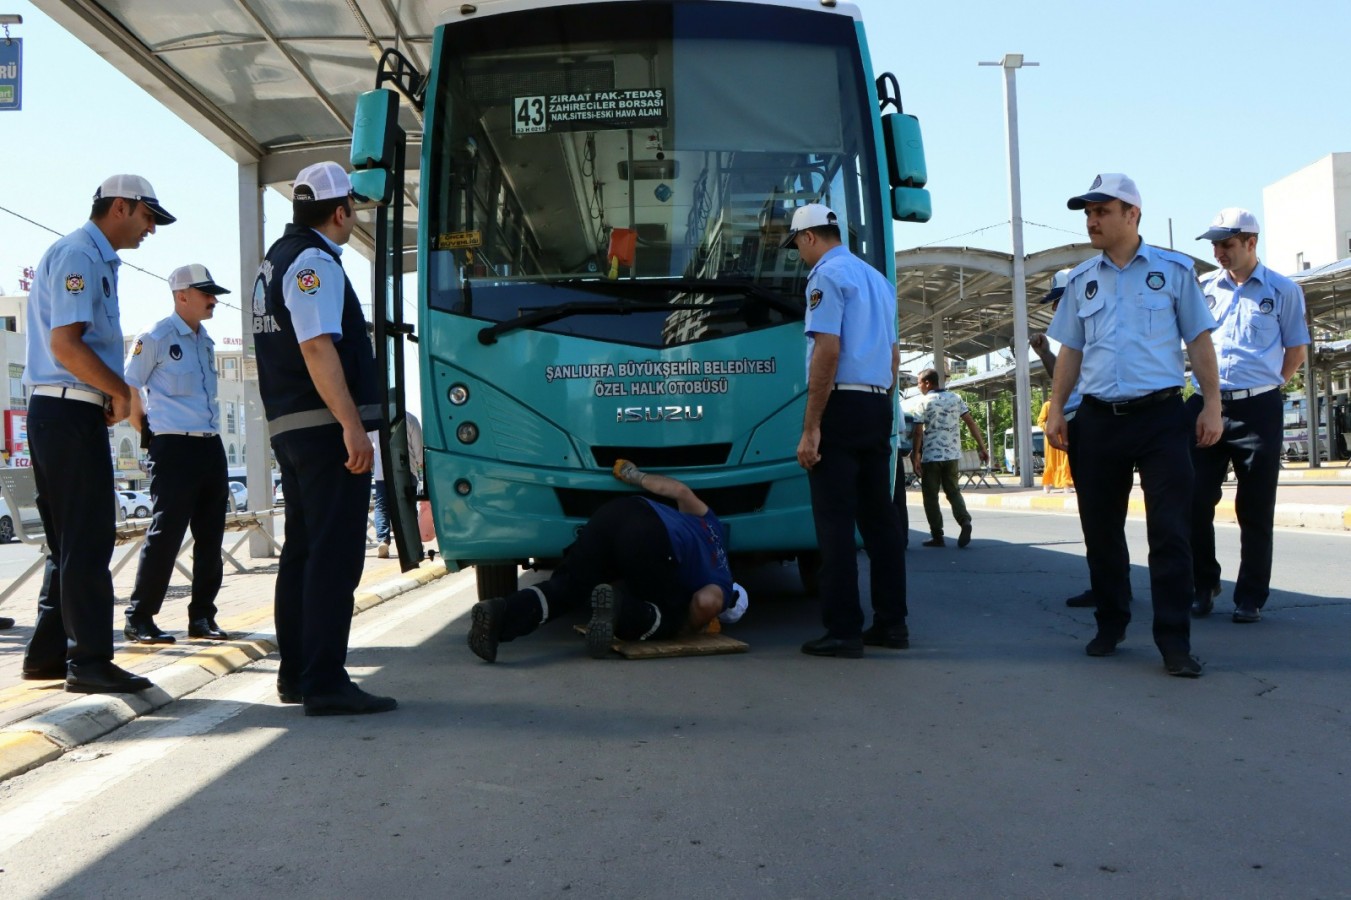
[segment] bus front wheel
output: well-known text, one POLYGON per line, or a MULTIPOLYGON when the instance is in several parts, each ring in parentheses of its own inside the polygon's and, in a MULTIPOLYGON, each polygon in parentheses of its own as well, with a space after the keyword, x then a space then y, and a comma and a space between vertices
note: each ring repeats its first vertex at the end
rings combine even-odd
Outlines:
POLYGON ((797 563, 801 582, 804 592, 809 596, 816 596, 819 592, 819 575, 822 563, 822 558, 820 552, 816 550, 802 551, 797 554, 797 563))
POLYGON ((518 583, 518 567, 513 564, 480 564, 475 566, 477 591, 480 600, 506 596, 516 591, 518 583))

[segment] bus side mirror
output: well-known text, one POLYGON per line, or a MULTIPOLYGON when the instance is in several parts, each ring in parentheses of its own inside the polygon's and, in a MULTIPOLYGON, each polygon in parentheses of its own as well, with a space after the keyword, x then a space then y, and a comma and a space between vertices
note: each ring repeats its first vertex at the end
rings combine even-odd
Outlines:
POLYGON ((374 169, 356 170, 351 173, 350 178, 353 192, 360 197, 381 206, 388 205, 393 199, 393 192, 394 180, 386 169, 374 169))
POLYGON ((923 188, 927 183, 927 171, 919 123, 916 117, 901 113, 892 113, 882 117, 882 123, 888 168, 889 184, 893 187, 923 188))
POLYGON ((922 188, 902 187, 894 187, 892 191, 892 215, 895 220, 920 223, 929 221, 932 214, 931 198, 928 191, 922 188))

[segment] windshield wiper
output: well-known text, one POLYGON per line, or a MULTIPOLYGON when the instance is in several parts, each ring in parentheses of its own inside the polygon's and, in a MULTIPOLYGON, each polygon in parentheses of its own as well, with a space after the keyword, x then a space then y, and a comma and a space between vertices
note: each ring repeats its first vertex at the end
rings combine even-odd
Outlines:
MULTIPOLYGON (((634 293, 668 292, 674 289, 689 293, 734 294, 767 304, 790 318, 801 318, 804 314, 804 304, 786 299, 777 293, 749 281, 700 280, 673 278, 612 281, 600 279, 570 279, 545 283, 550 287, 564 287, 605 295, 619 295, 620 299, 604 303, 584 302, 571 302, 533 311, 482 329, 478 333, 478 340, 485 345, 494 344, 500 335, 519 329, 535 327, 575 315, 623 315, 680 310, 704 310, 735 305, 740 308, 745 301, 732 298, 705 303, 674 303, 626 299, 634 293)), ((465 291, 469 290, 469 279, 465 280, 465 291)))
POLYGON ((622 315, 679 310, 704 310, 726 303, 706 304, 678 304, 625 300, 606 302, 572 302, 533 311, 482 329, 477 334, 480 344, 489 345, 496 343, 499 336, 511 331, 543 325, 575 315, 622 315))

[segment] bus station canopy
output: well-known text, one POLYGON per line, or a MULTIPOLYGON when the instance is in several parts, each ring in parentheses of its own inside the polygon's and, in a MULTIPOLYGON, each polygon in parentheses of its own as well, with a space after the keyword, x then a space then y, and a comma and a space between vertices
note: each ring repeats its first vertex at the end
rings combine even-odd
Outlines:
MULTIPOLYGON (((423 75, 429 70, 433 27, 450 5, 440 0, 69 0, 34 0, 34 5, 100 55, 241 165, 257 164, 258 187, 274 187, 289 199, 291 182, 300 168, 323 159, 347 165, 357 95, 374 87, 378 59, 385 48, 397 48, 423 75)), ((402 123, 410 138, 404 246, 411 246, 416 223, 417 167, 421 126, 405 103, 402 123)), ((371 254, 373 217, 363 213, 353 242, 367 257, 371 254)))

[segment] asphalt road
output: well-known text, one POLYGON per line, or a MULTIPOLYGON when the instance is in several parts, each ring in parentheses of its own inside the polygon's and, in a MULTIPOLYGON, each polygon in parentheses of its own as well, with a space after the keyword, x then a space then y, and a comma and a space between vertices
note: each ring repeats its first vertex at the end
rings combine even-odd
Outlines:
MULTIPOLYGON (((872 652, 859 661, 804 658, 796 646, 819 633, 814 603, 800 595, 792 567, 765 566, 740 573, 752 592, 751 611, 733 633, 752 645, 746 655, 650 661, 591 661, 563 620, 503 649, 496 665, 482 664, 463 645, 473 577, 455 576, 386 603, 356 620, 350 664, 370 688, 399 697, 398 712, 368 718, 307 719, 274 699, 275 659, 254 665, 0 788, 0 896, 177 898, 237 891, 294 898, 402 896, 489 897, 1349 897, 1347 639, 1351 610, 1344 575, 1351 536, 1281 531, 1277 538, 1276 590, 1262 624, 1240 627, 1221 614, 1195 624, 1193 645, 1208 667, 1199 681, 1168 678, 1149 639, 1146 603, 1116 658, 1090 660, 1081 649, 1093 632, 1091 613, 1062 606, 1086 582, 1076 519, 1055 515, 982 512, 969 550, 912 548, 908 553, 913 650, 872 652)), ((1221 528, 1226 579, 1234 573, 1237 530, 1221 528)), ((1143 525, 1131 522, 1132 556, 1144 560, 1143 525)), ((1136 567, 1135 596, 1148 597, 1146 572, 1136 567)))

